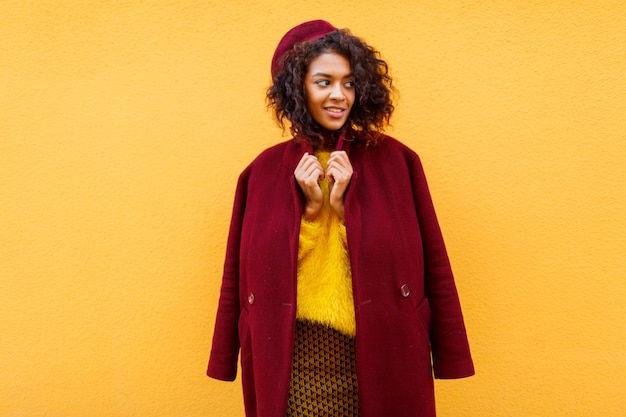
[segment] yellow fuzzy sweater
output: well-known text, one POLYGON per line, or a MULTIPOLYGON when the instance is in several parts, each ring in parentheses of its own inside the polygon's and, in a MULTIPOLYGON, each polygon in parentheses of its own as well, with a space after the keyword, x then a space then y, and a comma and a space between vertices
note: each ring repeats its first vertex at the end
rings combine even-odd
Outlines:
MULTIPOLYGON (((299 241, 297 285, 297 319, 307 320, 329 326, 347 335, 354 336, 356 332, 355 316, 350 265, 347 248, 346 230, 344 225, 329 205, 329 183, 324 179, 319 182, 324 195, 325 201, 321 212, 313 222, 302 220, 299 241)), ((325 171, 330 152, 315 152, 325 171)))

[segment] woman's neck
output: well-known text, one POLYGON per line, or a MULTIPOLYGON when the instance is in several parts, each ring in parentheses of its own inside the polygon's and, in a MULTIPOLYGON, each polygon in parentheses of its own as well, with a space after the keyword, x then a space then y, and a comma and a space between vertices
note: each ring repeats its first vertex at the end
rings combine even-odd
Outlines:
POLYGON ((303 134, 299 134, 296 139, 307 143, 312 149, 312 151, 333 151, 344 148, 344 141, 352 141, 353 135, 350 126, 344 126, 341 130, 333 131, 319 127, 318 134, 314 140, 312 140, 303 134))
POLYGON ((316 147, 316 150, 325 151, 331 151, 335 150, 337 142, 344 128, 336 131, 332 131, 322 128, 321 131, 323 138, 322 142, 316 147))

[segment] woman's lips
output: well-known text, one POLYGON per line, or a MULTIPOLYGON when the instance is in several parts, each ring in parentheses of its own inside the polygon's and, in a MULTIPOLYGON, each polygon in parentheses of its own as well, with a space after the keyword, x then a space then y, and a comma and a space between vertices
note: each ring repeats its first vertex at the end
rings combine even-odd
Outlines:
POLYGON ((332 107, 326 107, 325 110, 330 117, 339 118, 343 116, 345 112, 346 109, 342 108, 332 107))

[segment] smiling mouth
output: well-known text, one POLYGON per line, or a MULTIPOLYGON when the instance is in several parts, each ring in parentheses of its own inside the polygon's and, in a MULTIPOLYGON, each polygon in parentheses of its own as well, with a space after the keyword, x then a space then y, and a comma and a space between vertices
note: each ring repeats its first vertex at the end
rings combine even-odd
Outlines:
POLYGON ((333 113, 343 113, 345 110, 346 109, 338 108, 325 108, 326 111, 333 113))

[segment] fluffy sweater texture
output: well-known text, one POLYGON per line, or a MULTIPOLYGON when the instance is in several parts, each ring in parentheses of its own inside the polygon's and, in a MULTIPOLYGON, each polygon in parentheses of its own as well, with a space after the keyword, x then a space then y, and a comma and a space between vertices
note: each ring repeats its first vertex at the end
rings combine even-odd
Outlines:
MULTIPOLYGON (((324 195, 324 204, 322 210, 315 220, 311 222, 302 219, 299 240, 297 287, 297 310, 296 317, 301 320, 307 320, 329 326, 349 336, 354 336, 356 332, 355 316, 350 265, 347 248, 346 229, 339 217, 331 208, 329 202, 329 181, 325 178, 319 181, 324 195)), ((325 171, 330 152, 317 152, 316 154, 325 171)))

